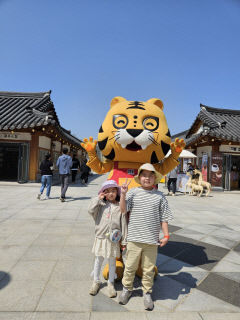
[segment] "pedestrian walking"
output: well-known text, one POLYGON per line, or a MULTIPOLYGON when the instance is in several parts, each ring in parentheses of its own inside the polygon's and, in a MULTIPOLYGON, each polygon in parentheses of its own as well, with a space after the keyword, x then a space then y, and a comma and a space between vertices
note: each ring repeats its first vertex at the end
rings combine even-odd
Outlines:
POLYGON ((84 161, 80 168, 81 174, 80 179, 81 177, 81 181, 84 185, 85 184, 88 182, 88 177, 90 172, 90 168, 87 166, 85 162, 84 161))
POLYGON ((178 169, 176 166, 174 169, 167 174, 168 181, 167 182, 168 191, 168 195, 172 195, 175 196, 176 190, 177 177, 178 173, 178 169))
POLYGON ((68 149, 66 148, 64 148, 62 152, 63 153, 58 159, 56 164, 59 170, 60 179, 61 183, 61 194, 60 199, 63 203, 65 200, 65 198, 66 192, 68 188, 69 182, 70 170, 72 166, 72 158, 66 153, 68 153, 68 149))
POLYGON ((45 159, 41 162, 40 166, 41 174, 41 180, 42 186, 41 184, 40 192, 37 197, 40 201, 42 195, 45 188, 46 186, 46 195, 45 200, 49 199, 50 195, 52 182, 53 170, 53 164, 51 160, 51 156, 52 155, 48 154, 46 156, 45 154, 45 159))
POLYGON ((127 228, 127 224, 125 215, 121 214, 119 203, 120 197, 120 188, 114 180, 107 180, 102 185, 97 197, 92 199, 88 211, 95 221, 95 239, 92 251, 95 255, 93 275, 94 280, 89 292, 92 295, 96 295, 101 287, 100 275, 101 267, 104 259, 108 259, 109 268, 108 289, 109 298, 113 298, 117 295, 114 287, 114 283, 116 267, 116 258, 120 257, 120 240, 122 245, 126 245, 127 228))
POLYGON ((72 175, 72 183, 75 183, 77 173, 80 168, 80 163, 76 156, 76 154, 74 154, 72 158, 72 165, 71 169, 72 175))
POLYGON ((161 175, 157 172, 152 164, 146 163, 141 166, 138 170, 138 175, 134 177, 135 181, 141 185, 139 188, 132 188, 127 194, 128 186, 127 182, 122 185, 121 189, 120 208, 121 212, 126 212, 126 208, 130 211, 130 215, 128 227, 127 245, 127 249, 124 274, 122 281, 123 286, 123 290, 119 298, 119 304, 126 304, 132 294, 134 278, 141 258, 143 295, 145 309, 152 310, 154 306, 151 295, 152 291, 154 275, 155 274, 154 267, 156 262, 158 246, 162 247, 166 245, 169 239, 168 222, 172 218, 172 214, 168 206, 168 203, 163 193, 155 189, 154 185, 160 181, 161 175), (161 240, 159 235, 161 228, 163 232, 164 236, 161 240))

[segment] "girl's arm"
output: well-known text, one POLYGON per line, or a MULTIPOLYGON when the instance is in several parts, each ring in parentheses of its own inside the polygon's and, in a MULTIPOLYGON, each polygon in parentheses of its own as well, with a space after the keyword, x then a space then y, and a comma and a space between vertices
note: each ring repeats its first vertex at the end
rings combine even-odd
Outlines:
POLYGON ((96 198, 93 198, 88 208, 88 213, 92 216, 95 221, 96 221, 97 217, 100 207, 101 203, 101 199, 98 197, 94 197, 96 198))

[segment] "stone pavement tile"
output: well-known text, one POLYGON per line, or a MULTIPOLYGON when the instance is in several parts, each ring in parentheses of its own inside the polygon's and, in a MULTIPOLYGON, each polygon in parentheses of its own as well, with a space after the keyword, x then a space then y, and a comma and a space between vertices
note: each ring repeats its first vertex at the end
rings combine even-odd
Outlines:
MULTIPOLYGON (((76 312, 36 312, 32 318, 28 320, 88 320, 90 319, 90 313, 88 312, 82 312, 84 313, 76 312)), ((29 319, 25 319, 27 320, 29 319)), ((1 320, 1 317, 0 319, 1 320)))
POLYGON ((229 252, 227 249, 215 246, 207 243, 199 242, 195 245, 189 246, 189 249, 179 253, 180 254, 176 255, 176 259, 183 261, 194 266, 199 266, 204 269, 209 270, 211 270, 218 262, 220 260, 229 252))
POLYGON ((33 208, 31 209, 37 211, 33 216, 33 213, 31 211, 23 213, 19 213, 18 215, 14 216, 14 219, 25 220, 35 220, 33 219, 39 220, 43 219, 52 220, 56 218, 57 213, 56 211, 52 212, 53 211, 43 210, 46 212, 37 212, 39 211, 33 208))
POLYGON ((202 318, 202 320, 240 320, 240 313, 209 313, 201 312, 200 314, 202 318))
POLYGON ((63 247, 68 236, 69 235, 59 235, 43 233, 44 234, 40 234, 32 244, 32 246, 40 246, 55 247, 63 247))
POLYGON ((232 231, 231 229, 231 231, 225 228, 221 228, 217 229, 218 230, 212 232, 211 236, 215 236, 222 237, 222 238, 231 240, 240 241, 240 232, 238 231, 232 231))
POLYGON ((45 260, 54 261, 58 260, 61 256, 62 255, 61 250, 62 252, 62 247, 56 246, 51 247, 37 246, 32 246, 24 253, 26 254, 22 255, 21 260, 45 260))
POLYGON ((237 272, 217 272, 215 273, 225 278, 230 279, 240 284, 240 273, 239 271, 237 272))
POLYGON ((35 314, 32 312, 1 312, 0 310, 0 320, 35 320, 35 314))
POLYGON ((158 267, 166 263, 166 262, 171 260, 173 258, 158 253, 156 262, 156 266, 158 267))
POLYGON ((54 267, 56 262, 54 261, 19 261, 11 270, 11 276, 14 281, 24 280, 28 280, 33 281, 31 280, 45 281, 48 279, 54 267))
POLYGON ((16 260, 20 259, 23 254, 27 251, 28 247, 29 246, 17 246, 1 245, 0 248, 0 254, 1 260, 10 260, 8 259, 16 260))
POLYGON ((225 259, 222 259, 212 270, 212 272, 239 272, 240 274, 240 265, 236 263, 229 261, 225 259))
POLYGON ((66 211, 63 210, 59 212, 56 217, 57 220, 76 220, 79 214, 78 210, 77 213, 75 210, 75 212, 70 210, 66 210, 66 211))
POLYGON ((178 235, 193 239, 198 240, 202 239, 205 235, 204 233, 201 233, 197 231, 194 231, 190 229, 185 228, 180 230, 179 230, 175 232, 174 231, 174 235, 178 235))
POLYGON ((146 313, 147 320, 184 320, 203 320, 199 314, 200 313, 192 312, 186 312, 168 313, 163 313, 159 314, 158 312, 153 312, 155 311, 146 313))
POLYGON ((145 313, 139 312, 130 312, 132 313, 126 312, 127 313, 119 312, 91 312, 90 318, 89 320, 130 320, 147 320, 146 315, 145 313))
MULTIPOLYGON (((124 306, 119 304, 116 299, 109 298, 106 290, 104 294, 102 290, 100 290, 100 292, 95 296, 93 296, 92 301, 92 311, 105 312, 127 312, 127 310, 124 306)), ((106 289, 107 289, 106 285, 105 288, 106 289)))
POLYGON ((70 260, 81 259, 92 262, 94 258, 94 256, 95 255, 91 254, 91 249, 90 251, 89 247, 82 247, 80 248, 76 246, 65 246, 62 251, 60 256, 60 260, 70 260))
POLYGON ((19 236, 19 234, 14 234, 8 237, 3 243, 3 245, 7 245, 14 246, 12 245, 20 246, 18 245, 26 246, 30 246, 34 240, 38 237, 38 234, 36 233, 26 233, 19 236))
POLYGON ((189 225, 186 227, 190 230, 192 230, 200 232, 205 234, 209 234, 218 228, 217 226, 210 225, 206 224, 202 225, 204 224, 191 224, 193 225, 189 225))
POLYGON ((237 252, 240 252, 240 242, 233 250, 237 252))
POLYGON ((233 248, 238 243, 235 241, 226 239, 215 236, 207 236, 203 238, 202 237, 201 241, 207 243, 220 247, 224 248, 229 249, 233 248))
POLYGON ((169 227, 169 232, 172 233, 181 229, 183 228, 181 227, 169 224, 168 229, 169 227))
MULTIPOLYGON (((1 258, 0 261, 0 271, 5 272, 9 272, 12 268, 19 260, 19 258, 14 258, 8 257, 4 259, 1 258)), ((1 281, 1 276, 0 279, 1 281)))
POLYGON ((219 274, 214 273, 210 273, 203 281, 198 287, 198 290, 205 292, 222 300, 226 302, 236 306, 240 308, 240 286, 238 282, 232 280, 219 275, 219 274))
POLYGON ((240 312, 240 308, 237 307, 231 304, 217 298, 209 294, 202 292, 197 289, 192 289, 192 292, 183 300, 181 304, 179 304, 175 310, 175 312, 208 312, 224 312, 222 313, 229 312, 240 312))
POLYGON ((69 235, 71 231, 72 227, 71 225, 66 225, 64 226, 65 225, 57 227, 51 226, 46 227, 44 231, 43 230, 42 234, 46 233, 44 234, 64 235, 69 235))
POLYGON ((81 259, 77 259, 75 260, 58 261, 54 270, 51 276, 51 281, 65 281, 84 280, 89 279, 90 281, 90 275, 93 268, 93 262, 92 264, 89 260, 81 259))
POLYGON ((92 247, 94 242, 94 234, 95 233, 82 236, 84 235, 70 235, 67 239, 65 245, 66 246, 77 246, 79 247, 86 246, 90 247, 89 251, 91 252, 92 247))
POLYGON ((232 251, 230 251, 224 258, 223 260, 226 261, 224 260, 228 261, 238 264, 240 264, 240 252, 232 251))
POLYGON ((5 278, 0 281, 0 287, 5 286, 0 290, 0 311, 34 311, 41 295, 45 285, 45 281, 33 281, 29 282, 28 280, 22 281, 11 281, 4 286, 5 278))
POLYGON ((36 310, 38 311, 65 312, 87 312, 91 311, 92 301, 92 296, 88 294, 91 282, 89 281, 50 281, 47 285, 40 300, 36 310))

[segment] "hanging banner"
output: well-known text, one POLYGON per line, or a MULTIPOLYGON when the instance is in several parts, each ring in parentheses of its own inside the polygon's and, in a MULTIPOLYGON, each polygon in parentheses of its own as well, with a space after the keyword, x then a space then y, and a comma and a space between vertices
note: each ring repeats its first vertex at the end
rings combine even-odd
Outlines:
POLYGON ((202 173, 202 177, 203 181, 206 181, 207 183, 208 178, 207 180, 208 174, 208 154, 206 153, 205 152, 202 156, 202 170, 201 168, 202 173))

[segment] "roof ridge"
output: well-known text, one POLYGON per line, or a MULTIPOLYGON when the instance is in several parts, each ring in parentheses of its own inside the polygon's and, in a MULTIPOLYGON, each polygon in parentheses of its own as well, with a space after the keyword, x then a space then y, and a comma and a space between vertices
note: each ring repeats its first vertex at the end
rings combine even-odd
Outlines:
POLYGON ((21 97, 25 98, 29 97, 29 98, 33 97, 37 97, 41 98, 45 96, 50 96, 51 92, 51 90, 44 92, 14 92, 4 91, 0 91, 0 96, 11 97, 21 97))
POLYGON ((240 110, 229 109, 217 108, 204 105, 200 103, 200 107, 201 109, 204 108, 206 109, 206 111, 210 112, 212 111, 218 113, 228 113, 239 114, 240 112, 240 110))

